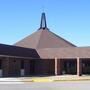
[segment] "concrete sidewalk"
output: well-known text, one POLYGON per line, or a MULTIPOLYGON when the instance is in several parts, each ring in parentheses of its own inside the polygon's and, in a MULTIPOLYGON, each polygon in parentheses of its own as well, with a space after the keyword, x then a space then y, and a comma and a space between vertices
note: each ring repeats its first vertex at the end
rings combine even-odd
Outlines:
POLYGON ((24 84, 24 82, 19 78, 0 78, 0 84, 24 84))

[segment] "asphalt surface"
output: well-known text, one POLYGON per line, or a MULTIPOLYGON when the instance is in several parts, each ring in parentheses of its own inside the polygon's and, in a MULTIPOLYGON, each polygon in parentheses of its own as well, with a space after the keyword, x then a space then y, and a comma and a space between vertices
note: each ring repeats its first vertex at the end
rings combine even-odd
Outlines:
POLYGON ((84 89, 90 90, 90 81, 68 81, 64 82, 45 82, 43 83, 39 82, 41 83, 32 82, 26 83, 28 82, 24 83, 17 83, 13 82, 5 84, 0 83, 0 90, 86 90, 84 89))

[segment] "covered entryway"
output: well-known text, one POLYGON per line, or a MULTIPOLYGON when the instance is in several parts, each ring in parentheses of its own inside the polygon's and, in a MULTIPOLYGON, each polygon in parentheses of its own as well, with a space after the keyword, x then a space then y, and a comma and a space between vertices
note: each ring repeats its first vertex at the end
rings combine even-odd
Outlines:
POLYGON ((62 74, 76 74, 77 72, 77 61, 74 59, 65 59, 67 60, 64 59, 62 63, 63 63, 62 72, 62 74))
POLYGON ((82 74, 85 74, 90 75, 90 59, 82 59, 82 74))
POLYGON ((55 75, 59 75, 68 74, 77 74, 77 59, 61 59, 55 58, 55 75))

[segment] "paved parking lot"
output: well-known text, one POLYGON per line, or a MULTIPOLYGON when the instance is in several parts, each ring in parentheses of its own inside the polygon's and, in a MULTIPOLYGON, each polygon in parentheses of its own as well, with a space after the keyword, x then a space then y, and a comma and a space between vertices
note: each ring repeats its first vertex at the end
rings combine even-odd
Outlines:
POLYGON ((64 82, 42 82, 44 83, 38 82, 40 83, 35 82, 23 83, 19 84, 17 83, 13 83, 9 84, 11 83, 7 84, 0 84, 0 90, 86 90, 84 89, 90 90, 90 81, 66 81, 64 82))

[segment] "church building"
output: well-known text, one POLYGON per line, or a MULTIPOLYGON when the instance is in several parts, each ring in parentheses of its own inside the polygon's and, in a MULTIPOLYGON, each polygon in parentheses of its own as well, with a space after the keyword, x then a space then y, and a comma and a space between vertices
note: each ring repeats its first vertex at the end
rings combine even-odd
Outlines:
POLYGON ((84 74, 90 74, 90 47, 78 47, 70 42, 57 35, 50 30, 47 26, 46 18, 45 13, 42 13, 41 17, 41 21, 39 29, 34 33, 21 40, 17 42, 13 45, 10 45, 0 44, 0 77, 17 77, 28 76, 51 75, 63 75, 67 74, 72 75, 76 75, 80 76, 84 74))

